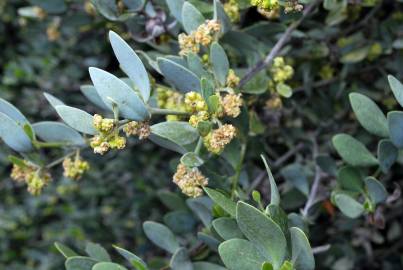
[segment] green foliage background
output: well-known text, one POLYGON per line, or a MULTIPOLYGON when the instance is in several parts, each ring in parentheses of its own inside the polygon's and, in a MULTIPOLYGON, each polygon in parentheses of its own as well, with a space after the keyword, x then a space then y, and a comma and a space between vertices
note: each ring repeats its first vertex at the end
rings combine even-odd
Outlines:
MULTIPOLYGON (((403 265, 402 224, 401 199, 382 207, 386 227, 380 230, 370 222, 370 218, 348 219, 329 203, 330 193, 335 185, 336 162, 341 163, 330 141, 335 133, 348 133, 366 144, 371 151, 376 151, 376 141, 358 124, 351 110, 348 93, 359 92, 372 98, 384 111, 398 108, 390 90, 386 75, 391 74, 403 81, 403 2, 387 0, 383 1, 350 1, 344 12, 328 11, 325 6, 344 1, 326 1, 309 21, 293 33, 293 38, 281 51, 295 68, 295 74, 290 83, 295 92, 290 99, 283 99, 283 107, 278 110, 265 109, 267 81, 264 74, 245 87, 250 94, 257 94, 251 109, 259 121, 252 121, 254 137, 250 140, 241 181, 242 187, 259 190, 266 202, 269 196, 269 183, 265 180, 256 181, 264 171, 259 156, 263 150, 275 165, 272 169, 282 193, 282 207, 289 211, 297 211, 304 206, 308 189, 314 174, 316 158, 311 151, 313 145, 328 164, 321 169, 327 172, 320 194, 326 202, 315 206, 315 223, 308 229, 312 247, 330 244, 331 248, 315 256, 317 269, 401 269, 403 265), (381 54, 374 58, 369 54, 374 43, 382 45, 381 54), (331 65, 334 76, 321 75, 324 65, 331 65)), ((162 221, 164 216, 172 210, 160 199, 159 192, 169 190, 178 193, 177 188, 170 182, 178 156, 149 142, 145 142, 101 158, 88 152, 83 155, 91 163, 91 171, 79 182, 73 182, 59 175, 40 197, 29 196, 22 187, 9 180, 10 165, 6 157, 12 152, 2 144, 0 155, 0 268, 12 270, 27 269, 61 269, 64 260, 53 247, 53 242, 58 241, 83 250, 86 241, 97 242, 108 248, 115 244, 133 251, 157 265, 165 254, 145 239, 141 224, 147 220, 162 221)), ((24 18, 18 14, 18 9, 32 5, 38 5, 39 1, 2 0, 0 4, 0 97, 10 101, 32 120, 57 119, 41 92, 46 91, 69 103, 94 111, 79 93, 79 85, 89 82, 88 66, 96 66, 116 74, 120 72, 107 40, 108 29, 112 29, 128 37, 132 26, 126 21, 112 21, 99 14, 90 14, 84 10, 85 1, 72 0, 49 8, 46 18, 24 18), (60 37, 54 41, 49 40, 47 28, 60 19, 60 37)), ((232 61, 242 70, 252 65, 268 52, 293 15, 269 22, 252 7, 243 11, 243 16, 237 27, 248 35, 242 56, 229 45, 239 41, 230 36, 224 38, 232 61)), ((397 192, 402 183, 401 157, 390 173, 381 177, 389 193, 397 192)), ((129 39, 130 44, 151 54, 170 51, 172 44, 142 43, 129 39)), ((195 4, 207 14, 211 14, 210 3, 194 0, 195 4)), ((196 216, 190 219, 189 239, 199 225, 196 216)), ((154 1, 166 10, 165 1, 154 1)))

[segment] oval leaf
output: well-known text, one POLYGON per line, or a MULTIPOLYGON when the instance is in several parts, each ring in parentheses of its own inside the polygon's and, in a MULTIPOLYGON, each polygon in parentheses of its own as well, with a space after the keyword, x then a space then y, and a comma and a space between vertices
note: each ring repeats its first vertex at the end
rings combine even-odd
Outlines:
POLYGON ((71 127, 76 130, 83 133, 93 135, 97 134, 97 132, 94 127, 93 124, 93 116, 82 110, 72 107, 64 105, 56 105, 55 108, 60 117, 71 127))
POLYGON ((345 194, 338 194, 335 196, 335 200, 336 204, 343 214, 351 218, 356 218, 360 216, 364 211, 364 206, 353 198, 352 197, 345 194))
POLYGON ((107 72, 97 68, 89 68, 89 70, 92 81, 99 95, 110 110, 113 110, 113 105, 114 103, 118 106, 120 114, 125 117, 137 121, 142 121, 150 117, 147 109, 144 103, 132 89, 125 83, 121 80, 115 76, 107 72))
POLYGON ((212 224, 216 232, 225 240, 229 240, 234 238, 238 238, 240 239, 244 238, 244 237, 241 231, 239 230, 238 225, 235 219, 232 218, 222 217, 213 221, 212 224))
POLYGON ((392 165, 395 163, 398 157, 398 150, 393 144, 390 140, 388 140, 384 139, 379 142, 378 147, 378 152, 377 154, 380 166, 383 172, 387 173, 392 165))
POLYGON ((271 194, 270 200, 270 204, 277 205, 277 207, 280 203, 280 197, 278 189, 271 171, 267 162, 264 156, 262 154, 261 157, 264 163, 269 179, 271 194))
POLYGON ((307 238, 304 232, 300 229, 296 227, 289 228, 290 231, 292 247, 292 262, 295 269, 302 270, 311 270, 315 269, 315 262, 311 247, 307 238))
POLYGON ((170 267, 174 270, 193 270, 193 267, 188 254, 187 250, 184 248, 179 248, 172 257, 170 263, 170 267))
POLYGON ((403 84, 393 76, 389 74, 388 78, 389 84, 397 102, 403 107, 403 84))
POLYGON ((286 253, 287 246, 285 237, 279 226, 270 218, 254 207, 243 202, 238 202, 237 207, 236 217, 239 228, 250 241, 257 245, 268 261, 272 263, 275 269, 279 268, 283 263, 286 253))
POLYGON ((88 242, 90 243, 87 243, 85 250, 88 255, 92 258, 96 260, 101 261, 110 262, 111 260, 109 255, 107 252, 101 245, 94 243, 88 242))
POLYGON ((210 58, 213 68, 215 79, 223 86, 225 85, 229 69, 229 62, 226 54, 223 48, 216 42, 215 42, 211 45, 210 50, 210 58))
POLYGON ((69 257, 65 262, 65 264, 66 270, 92 270, 92 268, 97 262, 96 260, 86 257, 79 256, 75 256, 73 257, 69 257))
POLYGON ((351 105, 356 116, 361 125, 369 132, 375 135, 382 137, 386 137, 389 135, 388 132, 387 121, 385 116, 378 106, 369 98, 364 95, 357 93, 351 93, 349 96, 351 105))
POLYGON ((164 225, 155 222, 149 221, 147 221, 143 223, 143 229, 148 239, 150 239, 154 244, 163 249, 173 254, 179 248, 179 244, 175 236, 169 228, 164 225))
POLYGON ((403 148, 403 112, 399 111, 393 111, 388 113, 387 118, 390 137, 391 140, 395 146, 399 148, 403 148))
POLYGON ((170 121, 166 122, 162 122, 151 126, 151 132, 156 135, 169 140, 181 146, 186 145, 192 143, 197 140, 199 136, 197 130, 191 126, 188 122, 170 121))
POLYGON ((75 130, 64 124, 59 122, 45 121, 41 122, 35 123, 32 126, 34 130, 36 135, 43 140, 47 142, 65 142, 70 143, 74 145, 84 145, 85 141, 83 137, 75 130))
POLYGON ((205 18, 204 17, 197 8, 190 3, 186 1, 183 5, 181 14, 183 27, 184 27, 185 31, 189 34, 193 31, 197 30, 198 27, 205 22, 205 18))
POLYGON ((95 264, 92 269, 93 270, 127 270, 127 268, 118 264, 110 262, 102 262, 95 264))
POLYGON ((236 216, 236 203, 232 201, 232 200, 222 193, 213 189, 209 188, 205 187, 207 188, 204 188, 205 191, 210 198, 225 211, 229 214, 234 217, 236 216))
POLYGON ((30 152, 33 148, 31 141, 27 134, 25 132, 22 126, 18 125, 15 121, 4 113, 0 112, 0 137, 9 147, 18 152, 30 152))
POLYGON ((161 72, 167 80, 169 82, 173 84, 175 88, 182 92, 187 93, 185 92, 193 91, 200 92, 201 87, 199 78, 192 72, 184 67, 176 63, 171 60, 164 58, 158 58, 157 60, 159 68, 161 72))
POLYGON ((105 105, 105 104, 102 99, 97 92, 94 86, 92 85, 84 85, 80 86, 80 88, 81 91, 88 100, 89 100, 95 105, 103 109, 108 110, 110 109, 105 105))
POLYGON ((131 47, 122 39, 119 35, 112 31, 109 32, 109 37, 114 53, 120 64, 121 68, 135 84, 139 90, 143 98, 144 102, 148 103, 147 102, 150 96, 150 83, 148 75, 146 70, 141 60, 131 47))
POLYGON ((378 163, 377 159, 373 156, 371 152, 360 142, 351 136, 347 134, 339 134, 334 136, 332 140, 333 144, 337 151, 344 161, 353 166, 370 166, 377 165, 378 163))
POLYGON ((265 258, 257 248, 254 244, 249 241, 241 239, 232 239, 224 242, 220 244, 218 249, 220 256, 226 267, 230 270, 260 270, 265 258))
POLYGON ((0 112, 5 114, 18 123, 22 125, 25 124, 29 123, 25 116, 13 105, 7 101, 1 98, 0 99, 0 112))
POLYGON ((372 201, 376 204, 383 202, 387 199, 388 194, 383 184, 373 177, 367 177, 365 180, 365 184, 369 195, 372 201))

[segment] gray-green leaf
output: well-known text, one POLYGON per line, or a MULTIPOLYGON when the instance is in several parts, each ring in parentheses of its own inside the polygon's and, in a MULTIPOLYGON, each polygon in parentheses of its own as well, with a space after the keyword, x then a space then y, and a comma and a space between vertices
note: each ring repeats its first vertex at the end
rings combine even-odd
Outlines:
POLYGON ((335 196, 335 200, 336 204, 343 214, 351 218, 356 218, 361 215, 364 211, 364 206, 349 195, 340 193, 342 194, 336 194, 335 196))
POLYGON ((189 256, 187 250, 184 248, 178 248, 172 257, 170 262, 170 266, 172 269, 173 270, 193 270, 193 266, 189 258, 189 256))
POLYGON ((22 125, 28 123, 29 123, 25 116, 13 105, 7 101, 1 98, 0 99, 0 112, 5 114, 18 123, 22 125))
POLYGON ((387 173, 390 168, 396 161, 398 157, 398 150, 393 144, 390 140, 384 139, 379 142, 378 147, 377 155, 379 162, 381 168, 383 172, 387 173))
POLYGON ((62 120, 66 122, 66 124, 78 131, 87 134, 93 135, 97 134, 97 132, 94 127, 93 124, 93 116, 82 110, 72 107, 64 105, 56 105, 55 108, 57 112, 62 119, 62 120))
POLYGON ((389 130, 390 138, 394 145, 399 148, 403 148, 403 112, 399 111, 392 111, 387 114, 388 126, 389 130))
POLYGON ((218 205, 222 208, 229 214, 233 217, 237 216, 236 215, 236 203, 232 201, 232 200, 222 193, 213 189, 205 187, 204 189, 208 196, 218 205))
POLYGON ((204 17, 197 8, 190 3, 186 1, 183 5, 181 14, 183 27, 184 27, 185 31, 189 34, 193 31, 195 31, 198 27, 199 26, 205 22, 205 18, 204 17))
POLYGON ((22 126, 18 125, 15 121, 4 113, 0 112, 0 137, 9 147, 18 152, 30 152, 33 148, 31 141, 27 134, 25 132, 22 126))
POLYGON ((169 228, 164 225, 151 221, 147 221, 143 223, 143 229, 148 239, 150 239, 154 244, 163 249, 173 254, 180 247, 178 241, 175 236, 169 228))
POLYGON ((95 243, 88 242, 85 249, 86 253, 92 258, 98 261, 104 261, 108 262, 111 261, 110 257, 106 250, 100 245, 95 243))
POLYGON ((357 93, 351 93, 349 96, 351 105, 356 116, 361 125, 369 132, 375 135, 382 137, 386 137, 389 135, 388 132, 387 121, 385 116, 376 103, 369 98, 364 95, 357 93))
POLYGON ((210 50, 210 58, 214 73, 215 79, 223 86, 225 85, 229 69, 229 63, 228 58, 223 48, 216 42, 215 42, 211 45, 210 50))
POLYGON ((137 121, 142 121, 146 119, 150 116, 148 111, 144 103, 134 91, 125 83, 121 80, 115 76, 107 72, 100 69, 91 67, 89 70, 92 81, 99 95, 110 110, 112 110, 115 103, 119 110, 119 113, 124 117, 137 121))
POLYGON ((398 103, 403 107, 403 84, 393 76, 392 75, 388 75, 388 78, 389 84, 394 95, 398 103))
POLYGON ((139 90, 145 103, 147 103, 150 96, 150 83, 148 75, 146 70, 141 60, 134 51, 119 35, 112 31, 109 32, 109 37, 114 53, 120 64, 121 69, 125 72, 134 83, 139 90))
POLYGON ((240 239, 232 239, 224 242, 220 244, 218 249, 220 256, 226 267, 230 270, 260 270, 262 263, 266 260, 257 247, 251 242, 246 240, 240 239))
POLYGON ((65 262, 65 264, 66 270, 92 270, 92 268, 97 262, 97 261, 88 257, 79 256, 75 256, 73 257, 69 257, 65 262))
POLYGON ((375 204, 380 203, 385 201, 388 195, 388 194, 383 184, 373 177, 367 177, 365 180, 365 184, 369 195, 371 199, 375 204))
POLYGON ((200 79, 192 72, 188 69, 178 64, 171 60, 164 58, 158 58, 157 60, 159 68, 161 72, 167 80, 167 81, 171 83, 180 91, 184 93, 192 91, 200 92, 201 87, 200 84, 200 79))
POLYGON ((315 267, 315 262, 311 247, 310 246, 309 241, 306 236, 304 232, 300 229, 296 227, 290 228, 292 248, 292 262, 295 268, 299 270, 313 270, 315 267))
POLYGON ((239 230, 238 225, 235 219, 226 217, 220 217, 222 218, 215 219, 212 223, 213 226, 216 232, 225 240, 236 238, 242 239, 244 237, 241 231, 239 230))
POLYGON ((32 126, 34 130, 36 135, 43 140, 47 142, 64 142, 69 143, 73 145, 84 145, 85 141, 83 137, 74 129, 64 124, 59 122, 47 121, 35 123, 32 126))
POLYGON ((347 134, 338 134, 333 137, 332 141, 335 148, 344 161, 353 166, 370 166, 377 165, 378 163, 377 159, 373 156, 371 152, 360 142, 351 136, 347 134))
POLYGON ((92 270, 127 270, 127 268, 123 266, 116 263, 108 262, 99 262, 93 266, 92 270))
POLYGON ((287 245, 286 243, 286 239, 280 227, 270 218, 254 207, 243 202, 238 202, 237 207, 237 213, 236 218, 240 229, 243 233, 252 243, 256 244, 263 254, 265 255, 266 259, 272 263, 275 269, 279 268, 282 264, 285 258, 287 245))

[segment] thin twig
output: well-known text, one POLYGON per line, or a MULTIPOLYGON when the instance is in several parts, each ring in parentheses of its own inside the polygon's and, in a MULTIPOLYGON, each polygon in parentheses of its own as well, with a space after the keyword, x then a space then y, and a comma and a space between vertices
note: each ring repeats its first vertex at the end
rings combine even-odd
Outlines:
POLYGON ((312 11, 321 0, 316 0, 304 9, 303 13, 300 19, 296 21, 289 26, 281 37, 276 43, 268 55, 263 60, 259 62, 250 70, 249 70, 241 80, 238 87, 242 87, 252 78, 259 72, 266 67, 270 65, 273 60, 278 54, 290 37, 292 33, 302 22, 312 11))
POLYGON ((312 250, 313 254, 317 254, 322 253, 328 251, 331 247, 331 245, 329 244, 324 245, 315 247, 312 248, 312 250))
MULTIPOLYGON (((310 209, 315 202, 317 195, 321 178, 322 178, 321 172, 321 168, 316 164, 315 165, 315 176, 313 184, 309 194, 308 199, 302 211, 302 216, 307 217, 310 209)), ((318 153, 318 147, 317 143, 314 138, 313 141, 313 157, 314 163, 318 153)))

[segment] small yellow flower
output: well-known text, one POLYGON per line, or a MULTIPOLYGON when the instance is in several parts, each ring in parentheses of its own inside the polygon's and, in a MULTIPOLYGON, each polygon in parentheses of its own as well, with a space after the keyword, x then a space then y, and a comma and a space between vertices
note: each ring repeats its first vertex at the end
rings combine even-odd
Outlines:
POLYGON ((239 84, 240 80, 241 79, 237 76, 236 75, 233 69, 230 69, 228 73, 228 74, 226 82, 227 87, 234 88, 239 84))
POLYGON ((182 164, 177 165, 177 170, 173 177, 173 181, 182 191, 186 195, 193 198, 201 196, 203 193, 202 187, 207 186, 208 182, 208 178, 207 178, 200 172, 198 168, 188 168, 182 164))
POLYGON ((193 91, 191 92, 186 93, 184 101, 185 107, 187 112, 193 113, 203 111, 207 111, 207 105, 203 98, 199 93, 193 91))
POLYGON ((70 158, 66 158, 63 162, 64 174, 65 177, 70 178, 74 180, 79 180, 86 171, 88 171, 90 167, 88 162, 81 159, 82 158, 76 157, 74 160, 70 158))
POLYGON ((273 81, 277 83, 282 83, 291 78, 292 78, 293 74, 294 74, 294 70, 292 66, 285 64, 284 58, 282 57, 277 57, 273 60, 273 64, 270 70, 273 81))
POLYGON ((221 105, 223 109, 225 115, 232 117, 236 117, 240 114, 243 101, 241 97, 241 94, 237 94, 229 93, 231 94, 226 94, 221 100, 221 105))
POLYGON ((111 132, 114 128, 115 126, 115 120, 113 119, 104 119, 101 115, 95 114, 93 117, 93 124, 96 130, 97 130, 102 133, 107 133, 111 132))
POLYGON ((28 189, 27 187, 28 192, 35 196, 40 195, 44 187, 51 181, 51 177, 49 173, 47 172, 42 171, 38 171, 33 173, 27 178, 26 184, 27 182, 28 189))
POLYGON ((335 72, 334 68, 331 67, 331 65, 327 64, 321 67, 323 68, 320 69, 319 76, 320 76, 322 80, 328 80, 334 77, 334 72, 335 72))
POLYGON ((200 44, 204 46, 207 46, 212 42, 213 38, 210 33, 210 30, 206 24, 201 24, 195 32, 194 35, 194 39, 197 44, 200 44))
POLYGON ((372 61, 379 57, 382 53, 382 45, 378 42, 376 42, 371 45, 371 46, 368 53, 367 58, 370 61, 372 61))
POLYGON ((120 150, 125 148, 126 144, 126 140, 125 138, 118 135, 116 135, 109 141, 109 145, 111 149, 118 149, 120 150))
POLYGON ((201 111, 193 115, 189 118, 189 124, 194 127, 196 128, 199 122, 208 120, 209 118, 209 113, 206 111, 201 111))
POLYGON ((232 22, 238 22, 240 18, 240 13, 238 3, 237 4, 236 0, 230 0, 224 4, 224 10, 232 22))
POLYGON ((261 9, 268 10, 270 10, 275 9, 279 7, 279 1, 277 0, 251 0, 251 5, 256 6, 261 9))
POLYGON ((140 140, 147 138, 151 133, 151 130, 149 125, 148 122, 140 122, 132 121, 130 122, 124 126, 123 130, 128 138, 129 136, 134 135, 140 136, 139 137, 140 140))
POLYGON ((93 148, 94 153, 103 155, 104 154, 109 150, 110 146, 108 142, 104 140, 101 136, 97 135, 91 139, 90 145, 92 149, 93 148))

